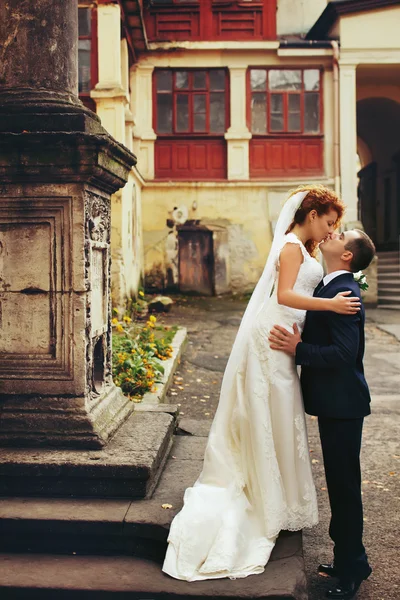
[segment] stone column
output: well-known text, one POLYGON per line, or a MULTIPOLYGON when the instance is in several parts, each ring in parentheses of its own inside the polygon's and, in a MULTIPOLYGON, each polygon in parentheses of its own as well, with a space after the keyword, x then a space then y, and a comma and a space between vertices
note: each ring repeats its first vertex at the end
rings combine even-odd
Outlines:
POLYGON ((134 121, 134 151, 137 156, 140 167, 140 172, 145 179, 154 179, 155 174, 154 157, 154 151, 155 141, 157 137, 153 128, 153 104, 152 81, 154 66, 145 64, 143 65, 137 65, 131 72, 131 96, 132 110, 134 121))
POLYGON ((247 66, 230 67, 230 103, 231 125, 225 136, 228 146, 228 179, 236 179, 245 180, 249 179, 249 141, 252 136, 247 126, 246 119, 246 78, 247 66))
POLYGON ((81 104, 77 98, 78 84, 77 59, 77 4, 71 0, 55 2, 48 0, 8 0, 0 3, 0 38, 2 50, 0 65, 0 101, 3 110, 6 105, 14 113, 20 111, 26 112, 46 107, 46 111, 59 112, 81 111, 81 104))
POLYGON ((0 419, 0 445, 33 446, 42 445, 101 448, 132 411, 133 405, 112 382, 111 363, 110 242, 110 196, 125 184, 136 157, 114 140, 101 126, 98 117, 83 107, 77 96, 77 2, 70 0, 8 0, 0 5, 0 45, 2 52, 0 67, 0 419))
POLYGON ((357 165, 356 161, 357 153, 357 129, 356 106, 356 65, 352 64, 340 64, 339 78, 340 82, 340 159, 341 185, 341 193, 343 200, 347 206, 345 219, 349 226, 358 223, 357 204, 357 165))

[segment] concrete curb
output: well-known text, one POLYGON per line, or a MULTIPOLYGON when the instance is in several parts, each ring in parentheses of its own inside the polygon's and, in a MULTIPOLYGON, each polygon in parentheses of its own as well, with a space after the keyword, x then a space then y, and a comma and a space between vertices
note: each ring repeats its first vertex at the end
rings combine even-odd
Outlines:
POLYGON ((143 397, 142 401, 137 405, 149 405, 160 404, 165 402, 167 392, 172 382, 173 376, 178 367, 179 362, 188 340, 187 329, 183 327, 179 327, 172 341, 171 345, 173 349, 173 354, 171 358, 163 362, 163 365, 165 370, 162 382, 157 384, 156 383, 157 391, 155 392, 147 392, 143 397))
POLYGON ((378 324, 376 325, 378 329, 385 332, 389 334, 399 341, 400 341, 400 325, 398 324, 378 324))

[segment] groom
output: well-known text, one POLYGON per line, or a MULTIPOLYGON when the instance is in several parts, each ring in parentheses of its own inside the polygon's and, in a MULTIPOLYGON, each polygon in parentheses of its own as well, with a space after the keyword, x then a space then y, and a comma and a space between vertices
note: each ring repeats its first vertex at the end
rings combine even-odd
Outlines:
MULTIPOLYGON (((318 422, 331 510, 331 519, 329 533, 334 543, 334 563, 319 566, 319 574, 338 578, 338 582, 327 593, 327 597, 333 599, 350 599, 355 595, 362 581, 370 575, 371 571, 362 541, 363 527, 363 513, 361 491, 360 450, 364 416, 370 415, 370 393, 364 376, 363 359, 365 342, 364 331, 365 315, 363 305, 355 315, 342 315, 332 312, 308 311, 302 339, 295 325, 293 334, 276 325, 270 333, 270 347, 294 355, 296 364, 302 366, 301 380, 305 409, 308 414, 318 416, 318 422)), ((363 231, 351 230, 338 235, 334 234, 320 246, 327 268, 327 274, 315 290, 314 296, 332 298, 339 292, 350 291, 352 296, 360 296, 360 289, 352 274, 368 267, 374 256, 375 248, 369 237, 363 231)))

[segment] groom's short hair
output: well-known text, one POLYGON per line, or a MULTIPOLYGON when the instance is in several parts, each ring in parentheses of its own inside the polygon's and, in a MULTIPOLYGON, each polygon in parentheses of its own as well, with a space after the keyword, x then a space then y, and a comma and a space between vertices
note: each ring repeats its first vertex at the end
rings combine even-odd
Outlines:
POLYGON ((346 250, 352 251, 353 257, 350 264, 351 271, 354 273, 366 269, 372 261, 376 251, 374 244, 368 235, 363 230, 353 229, 360 235, 357 237, 352 239, 345 244, 346 250))

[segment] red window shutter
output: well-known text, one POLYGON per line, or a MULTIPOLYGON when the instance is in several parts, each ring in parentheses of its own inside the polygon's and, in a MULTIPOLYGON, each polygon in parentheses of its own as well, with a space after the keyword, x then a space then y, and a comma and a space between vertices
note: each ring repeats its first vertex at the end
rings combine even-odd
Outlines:
POLYGON ((184 141, 175 139, 157 139, 155 145, 155 174, 158 179, 204 180, 225 179, 227 174, 227 153, 225 140, 193 139, 184 141))
POLYGON ((321 175, 323 172, 323 137, 321 136, 317 139, 290 138, 281 136, 280 138, 254 138, 250 140, 250 177, 274 178, 285 176, 298 176, 303 174, 310 175, 321 175))

